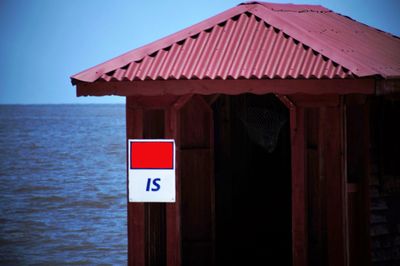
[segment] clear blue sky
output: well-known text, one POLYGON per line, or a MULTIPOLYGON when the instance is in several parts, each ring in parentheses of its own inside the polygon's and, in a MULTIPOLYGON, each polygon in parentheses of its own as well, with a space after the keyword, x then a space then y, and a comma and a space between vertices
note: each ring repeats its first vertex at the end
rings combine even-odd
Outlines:
MULTIPOLYGON (((0 0, 0 103, 124 103, 124 97, 75 97, 75 88, 71 85, 69 76, 130 50, 182 29, 236 5, 243 1, 223 0, 204 0, 200 1, 178 0, 147 1, 121 0, 67 0, 0 0)), ((400 1, 392 0, 311 1, 307 0, 270 0, 274 2, 319 4, 364 23, 400 36, 400 1)))

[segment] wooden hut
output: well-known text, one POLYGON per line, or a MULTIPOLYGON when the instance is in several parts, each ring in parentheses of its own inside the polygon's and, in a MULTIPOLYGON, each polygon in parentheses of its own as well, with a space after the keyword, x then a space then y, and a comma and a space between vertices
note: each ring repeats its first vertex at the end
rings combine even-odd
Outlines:
POLYGON ((363 24, 320 6, 249 2, 237 6, 188 28, 93 67, 71 77, 79 96, 126 95, 126 138, 174 138, 177 146, 176 203, 128 203, 128 233, 129 265, 259 265, 251 262, 273 262, 277 265, 370 265, 373 260, 378 265, 399 261, 400 220, 395 210, 399 204, 400 179, 399 154, 400 147, 399 104, 397 95, 400 90, 400 38, 363 24))

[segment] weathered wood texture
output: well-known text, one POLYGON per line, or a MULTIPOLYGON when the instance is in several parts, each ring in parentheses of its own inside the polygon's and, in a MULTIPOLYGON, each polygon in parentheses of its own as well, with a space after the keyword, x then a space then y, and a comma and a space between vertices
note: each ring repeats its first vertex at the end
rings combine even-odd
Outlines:
MULTIPOLYGON (((145 203, 145 252, 145 265, 150 266, 162 266, 166 265, 166 218, 165 203, 145 203)), ((164 122, 165 118, 163 109, 145 109, 143 113, 143 139, 163 139, 164 137, 165 126, 164 122)))
MULTIPOLYGON (((166 235, 167 255, 167 266, 181 265, 181 217, 180 213, 181 191, 181 183, 180 156, 179 147, 177 144, 176 151, 176 167, 175 165, 176 173, 176 197, 175 195, 176 201, 175 203, 166 203, 166 225, 167 231, 166 235)), ((166 121, 165 134, 166 138, 169 138, 177 140, 179 139, 179 133, 176 128, 179 128, 179 122, 177 119, 178 111, 176 104, 166 109, 165 120, 166 121)))
MULTIPOLYGON (((293 95, 279 98, 288 106, 290 111, 292 187, 292 244, 293 266, 316 265, 354 265, 368 260, 359 259, 359 255, 368 248, 368 240, 364 236, 368 227, 356 227, 363 215, 367 215, 365 200, 365 183, 360 182, 366 179, 368 170, 363 169, 368 159, 367 155, 368 137, 356 138, 360 133, 368 128, 367 109, 362 109, 363 119, 358 119, 360 110, 348 109, 347 135, 343 100, 337 95, 308 96, 300 95, 293 95), (363 151, 356 150, 357 146, 363 146, 363 151), (346 158, 349 169, 346 173, 346 158), (346 147, 346 140, 352 144, 346 147)), ((203 96, 196 95, 187 95, 179 98, 174 96, 164 99, 149 97, 148 101, 144 98, 127 100, 127 138, 176 138, 177 152, 176 203, 160 204, 128 203, 129 265, 141 266, 148 265, 215 265, 215 247, 214 144, 213 111, 203 96)), ((228 160, 248 162, 254 166, 254 159, 240 157, 238 153, 232 157, 232 144, 230 138, 236 138, 238 134, 234 126, 240 127, 240 122, 218 127, 224 140, 219 143, 219 156, 228 160), (228 132, 235 129, 235 134, 228 132)), ((230 116, 239 117, 241 110, 229 110, 247 103, 246 97, 235 96, 236 106, 226 96, 227 117, 219 115, 217 123, 225 123, 230 116)), ((231 165, 239 171, 230 173, 233 181, 244 182, 232 177, 248 174, 241 167, 231 165)), ((247 147, 242 152, 258 154, 255 146, 251 148, 247 147)), ((359 104, 359 98, 349 98, 348 105, 359 104)), ((231 197, 235 197, 235 191, 232 184, 232 193, 231 197)), ((237 202, 236 208, 243 206, 237 202)))
MULTIPOLYGON (((128 265, 141 266, 150 266, 166 265, 166 217, 165 204, 161 203, 128 203, 128 265)), ((127 139, 134 138, 144 139, 157 138, 164 138, 165 126, 165 113, 164 109, 157 109, 151 108, 148 102, 154 99, 149 99, 143 102, 133 98, 128 97, 126 105, 126 117, 127 139)), ((160 108, 163 106, 156 106, 160 108)))
POLYGON ((169 112, 169 120, 171 124, 170 135, 176 139, 177 149, 177 194, 177 200, 176 204, 167 208, 168 224, 168 245, 175 245, 168 249, 168 265, 213 265, 214 261, 214 212, 213 149, 213 128, 212 111, 201 95, 182 96, 169 112))
POLYGON ((296 112, 296 128, 292 128, 292 198, 293 206, 292 211, 293 229, 293 265, 347 265, 347 223, 346 188, 344 156, 344 131, 343 108, 338 95, 311 96, 296 95, 288 98, 297 106, 291 109, 296 112))
POLYGON ((369 107, 369 102, 365 96, 346 96, 346 117, 346 138, 347 176, 348 226, 349 252, 349 266, 364 265, 371 265, 370 239, 369 234, 370 209, 369 198, 369 177, 370 169, 369 165, 370 159, 370 127, 369 122, 370 118, 369 107))
POLYGON ((320 112, 320 117, 321 129, 324 130, 323 137, 321 145, 323 150, 324 166, 323 174, 326 178, 327 190, 326 198, 327 220, 327 247, 328 265, 336 266, 341 265, 347 265, 346 215, 346 182, 344 174, 343 141, 343 119, 342 106, 332 107, 323 108, 320 112))
POLYGON ((305 148, 304 125, 304 108, 298 106, 298 108, 290 110, 291 114, 291 125, 296 124, 296 128, 291 127, 291 137, 292 141, 291 145, 292 161, 292 240, 293 266, 307 266, 307 230, 306 191, 305 160, 305 156, 304 152, 305 148), (296 118, 296 122, 292 120, 296 118))
MULTIPOLYGON (((145 208, 143 203, 129 203, 129 198, 128 201, 128 266, 145 266, 145 223, 144 219, 145 215, 145 208)), ((130 103, 129 98, 127 98, 126 107, 126 135, 127 139, 132 138, 143 138, 143 111, 140 109, 132 108, 129 103, 130 103)), ((127 190, 129 182, 127 172, 127 190)), ((128 172, 129 165, 127 165, 127 170, 128 172)))
POLYGON ((323 137, 319 126, 320 118, 319 108, 315 107, 313 108, 307 108, 305 113, 306 121, 306 141, 307 181, 307 185, 308 189, 307 193, 308 215, 308 238, 309 247, 308 249, 309 265, 327 265, 327 236, 326 197, 327 192, 326 179, 322 172, 324 166, 323 161, 319 159, 323 157, 321 146, 320 145, 321 138, 323 137))

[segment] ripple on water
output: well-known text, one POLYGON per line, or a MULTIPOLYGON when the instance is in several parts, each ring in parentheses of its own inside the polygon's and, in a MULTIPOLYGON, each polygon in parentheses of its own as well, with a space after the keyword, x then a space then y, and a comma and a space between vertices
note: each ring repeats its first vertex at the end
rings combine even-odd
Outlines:
POLYGON ((14 191, 17 193, 26 193, 28 194, 33 192, 42 191, 52 191, 61 189, 61 187, 49 186, 25 186, 21 187, 17 187, 14 191))
POLYGON ((0 261, 0 265, 126 265, 127 252, 126 225, 125 134, 125 114, 124 105, 102 105, 4 106, 0 105, 0 261))

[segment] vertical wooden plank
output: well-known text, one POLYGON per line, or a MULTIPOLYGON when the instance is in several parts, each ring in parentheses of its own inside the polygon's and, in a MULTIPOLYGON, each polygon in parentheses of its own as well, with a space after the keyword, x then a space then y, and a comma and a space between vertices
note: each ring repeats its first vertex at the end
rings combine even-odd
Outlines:
POLYGON ((179 109, 179 129, 180 133, 179 140, 180 153, 181 193, 181 217, 182 265, 214 265, 214 214, 213 190, 214 183, 213 176, 212 149, 213 129, 212 125, 213 121, 212 111, 202 96, 194 95, 179 109))
POLYGON ((212 181, 212 166, 210 163, 211 151, 208 149, 186 149, 181 151, 181 200, 181 219, 182 227, 181 231, 182 239, 182 265, 195 266, 214 265, 213 250, 213 232, 212 197, 211 193, 212 181))
MULTIPOLYGON (((128 205, 128 266, 145 266, 145 238, 144 207, 144 203, 129 203, 129 199, 127 197, 128 205)), ((131 100, 129 96, 126 99, 126 139, 135 138, 142 138, 143 126, 143 111, 140 109, 135 109, 131 108, 130 104, 131 100)), ((128 164, 127 166, 127 190, 128 188, 129 181, 128 178, 128 164)), ((128 163, 128 148, 127 150, 127 165, 128 163)))
POLYGON ((359 196, 358 185, 353 184, 347 187, 349 188, 347 198, 348 220, 348 227, 349 249, 349 265, 351 266, 362 265, 366 265, 359 263, 363 260, 364 254, 360 252, 363 244, 358 240, 360 240, 359 236, 360 228, 364 222, 358 214, 360 214, 359 203, 358 205, 359 196))
POLYGON ((322 107, 320 110, 320 128, 323 132, 323 137, 321 140, 322 153, 324 158, 322 170, 323 174, 326 178, 327 192, 326 202, 327 218, 327 226, 328 264, 334 266, 343 265, 347 265, 347 252, 346 229, 346 192, 346 182, 344 172, 344 162, 343 157, 344 153, 343 146, 343 113, 342 105, 335 107, 322 107))
POLYGON ((316 97, 302 97, 294 96, 290 98, 295 100, 297 109, 310 107, 320 114, 317 128, 304 129, 305 122, 311 117, 305 116, 304 108, 302 119, 297 113, 297 131, 291 131, 296 133, 292 145, 293 173, 293 212, 293 231, 294 265, 347 265, 347 240, 346 229, 347 223, 345 166, 344 161, 344 147, 343 106, 338 96, 325 97, 325 101, 321 102, 316 97), (305 135, 310 139, 315 139, 315 132, 318 132, 318 143, 308 148, 307 156, 300 157, 298 152, 306 148, 304 144, 305 135), (300 140, 304 143, 299 145, 299 132, 303 132, 300 140), (308 195, 309 203, 303 198, 308 195), (316 261, 315 256, 321 256, 316 261), (309 158, 314 162, 308 162, 309 158), (300 183, 303 189, 299 189, 300 183), (320 243, 310 243, 315 241, 320 243), (302 179, 299 173, 304 177, 302 179))
MULTIPOLYGON (((179 145, 176 145, 176 159, 175 157, 176 164, 175 168, 176 173, 175 182, 176 189, 175 203, 166 203, 166 234, 167 242, 166 240, 167 248, 167 266, 177 266, 181 265, 181 234, 180 230, 181 226, 180 221, 180 211, 181 193, 180 186, 181 188, 180 175, 180 152, 179 145)), ((177 110, 172 105, 165 111, 165 138, 172 138, 178 141, 179 139, 179 134, 178 130, 179 126, 179 122, 177 118, 177 110)))
MULTIPOLYGON (((166 265, 166 239, 165 203, 145 203, 144 207, 145 217, 144 216, 145 222, 145 264, 151 266, 162 266, 166 265)), ((165 124, 164 122, 165 118, 163 109, 152 109, 143 111, 143 139, 163 139, 165 132, 165 124)))
POLYGON ((327 265, 326 242, 326 179, 321 170, 323 167, 323 156, 321 147, 319 145, 322 135, 319 129, 319 108, 306 108, 305 115, 306 133, 306 137, 307 166, 306 170, 307 182, 307 208, 308 212, 307 217, 308 224, 307 228, 308 242, 308 265, 312 266, 327 265))
POLYGON ((176 139, 176 203, 167 203, 167 266, 190 265, 211 265, 214 259, 213 240, 214 223, 213 218, 213 191, 212 137, 212 111, 202 97, 188 95, 180 98, 166 113, 167 126, 166 131, 166 137, 176 139), (197 220, 192 220, 198 210, 203 210, 197 220), (200 190, 189 193, 193 189, 200 190), (203 264, 204 260, 208 263, 203 264))
POLYGON ((362 108, 363 114, 362 118, 363 124, 363 130, 362 130, 364 137, 363 147, 363 151, 364 157, 363 156, 364 174, 360 186, 360 193, 361 197, 360 201, 361 209, 361 219, 363 219, 363 224, 361 230, 361 241, 362 245, 361 249, 362 257, 361 261, 363 265, 368 266, 372 265, 371 256, 371 249, 370 226, 370 187, 370 183, 371 163, 370 165, 371 157, 371 153, 370 149, 371 145, 371 141, 370 108, 370 102, 368 98, 366 102, 362 108))
POLYGON ((369 204, 370 200, 369 196, 370 150, 369 104, 364 98, 351 96, 346 96, 346 135, 347 147, 346 151, 347 157, 347 183, 348 201, 349 257, 349 265, 371 265, 371 260, 369 229, 369 210, 370 212, 369 204))
POLYGON ((293 266, 307 266, 307 223, 306 216, 307 218, 306 203, 306 190, 305 167, 306 162, 305 157, 305 147, 304 108, 298 106, 298 108, 290 110, 291 114, 291 135, 292 142, 291 146, 292 156, 292 222, 293 256, 293 266), (292 118, 297 118, 294 122, 292 118))
POLYGON ((167 266, 181 266, 181 226, 180 222, 181 218, 180 215, 181 189, 181 183, 180 178, 181 174, 180 167, 180 163, 179 132, 178 130, 179 126, 179 120, 177 119, 178 111, 173 105, 166 111, 165 116, 166 125, 165 130, 165 138, 172 138, 176 140, 176 203, 166 203, 166 221, 167 233, 166 237, 167 249, 167 266))

